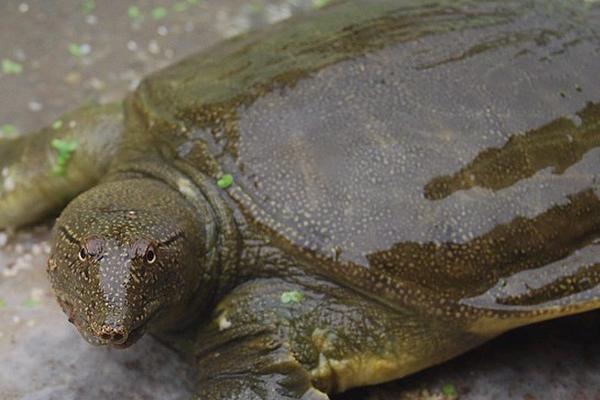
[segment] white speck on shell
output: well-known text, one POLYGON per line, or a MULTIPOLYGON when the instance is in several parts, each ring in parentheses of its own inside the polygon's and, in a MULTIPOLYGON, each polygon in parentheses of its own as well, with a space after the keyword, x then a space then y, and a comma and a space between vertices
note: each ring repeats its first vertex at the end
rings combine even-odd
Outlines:
POLYGON ((224 314, 220 316, 218 320, 219 331, 222 331, 228 329, 232 326, 232 322, 227 319, 226 314, 224 314))

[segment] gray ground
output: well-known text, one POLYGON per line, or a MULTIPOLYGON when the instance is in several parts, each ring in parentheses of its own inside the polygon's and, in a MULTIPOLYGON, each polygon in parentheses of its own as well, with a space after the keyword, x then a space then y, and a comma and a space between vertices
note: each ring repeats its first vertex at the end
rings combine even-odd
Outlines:
MULTIPOLYGON (((245 1, 241 0, 128 1, 52 0, 1 0, 0 6, 0 135, 11 135, 36 129, 51 122, 63 112, 85 101, 108 101, 119 98, 146 73, 248 28, 274 21, 324 2, 312 0, 245 1)), ((48 249, 48 226, 41 226, 10 237, 0 231, 0 400, 141 399, 186 399, 191 393, 193 373, 176 355, 148 337, 129 350, 121 351, 91 347, 82 341, 54 302, 45 278, 44 265, 48 249)), ((401 381, 344 395, 341 399, 425 399, 452 398, 455 390, 461 399, 600 399, 600 315, 588 314, 520 330, 504 336, 454 361, 401 381)))

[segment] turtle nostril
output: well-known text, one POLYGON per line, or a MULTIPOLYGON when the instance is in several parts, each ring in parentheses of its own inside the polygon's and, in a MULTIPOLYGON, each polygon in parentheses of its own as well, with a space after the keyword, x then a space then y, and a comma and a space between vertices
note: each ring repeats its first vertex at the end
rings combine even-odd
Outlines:
POLYGON ((127 338, 126 330, 122 327, 103 326, 100 331, 99 336, 103 341, 108 343, 117 344, 121 344, 125 342, 127 338))

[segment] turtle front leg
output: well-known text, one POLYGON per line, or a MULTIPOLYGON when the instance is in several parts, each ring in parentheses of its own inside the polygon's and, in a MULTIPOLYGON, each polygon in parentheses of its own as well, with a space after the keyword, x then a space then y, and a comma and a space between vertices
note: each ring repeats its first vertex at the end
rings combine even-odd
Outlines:
POLYGON ((312 386, 310 375, 303 365, 294 357, 284 339, 266 332, 251 334, 245 333, 240 335, 239 341, 235 340, 223 349, 212 352, 197 363, 200 376, 196 400, 273 400, 292 399, 315 400, 328 400, 329 397, 312 386))
POLYGON ((66 114, 50 126, 32 134, 16 139, 0 139, 0 229, 15 228, 38 221, 61 208, 76 195, 94 185, 107 171, 110 163, 120 143, 123 129, 123 118, 121 102, 112 104, 87 106, 66 114))
POLYGON ((265 279, 243 284, 233 291, 218 305, 213 314, 213 321, 201 328, 195 339, 187 348, 178 350, 194 354, 198 373, 198 388, 196 400, 281 400, 285 399, 328 400, 328 395, 314 387, 309 364, 305 362, 306 354, 299 354, 292 337, 298 333, 291 324, 299 304, 281 303, 281 294, 286 293, 293 298, 295 294, 305 289, 277 279, 265 279))
POLYGON ((410 309, 400 311, 350 289, 325 280, 300 274, 291 277, 260 279, 242 284, 222 300, 215 310, 212 322, 202 328, 192 346, 199 372, 198 400, 236 399, 242 400, 327 399, 327 394, 342 392, 356 386, 370 385, 396 379, 455 356, 479 344, 489 338, 469 333, 462 326, 440 316, 425 315, 410 309))

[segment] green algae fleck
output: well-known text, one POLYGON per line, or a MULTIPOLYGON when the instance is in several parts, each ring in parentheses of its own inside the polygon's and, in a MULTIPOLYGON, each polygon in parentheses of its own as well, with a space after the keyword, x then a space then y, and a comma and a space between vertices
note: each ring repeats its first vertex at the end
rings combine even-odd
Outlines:
POLYGON ((304 298, 304 294, 302 292, 298 291, 288 291, 282 293, 280 299, 282 303, 287 304, 293 304, 302 302, 304 298))
POLYGON ((67 166, 73 154, 77 148, 78 144, 76 140, 69 140, 55 139, 51 142, 51 146, 58 152, 56 163, 53 168, 53 173, 56 175, 65 175, 67 166))
POLYGON ((22 73, 23 69, 23 65, 10 59, 3 59, 2 62, 2 70, 4 74, 18 74, 22 73))
POLYGON ((60 129, 63 125, 63 121, 61 120, 57 120, 52 124, 52 128, 55 130, 56 130, 60 129))
POLYGON ((128 14, 129 18, 133 19, 137 19, 141 17, 141 12, 139 8, 140 7, 134 6, 133 5, 128 8, 128 14))
POLYGON ((225 189, 230 187, 233 183, 234 179, 232 175, 228 174, 225 174, 227 175, 223 175, 217 182, 217 184, 221 189, 225 189))
POLYGON ((38 307, 41 303, 39 300, 31 298, 27 298, 22 304, 24 307, 32 309, 38 307))
POLYGON ((71 55, 75 57, 80 58, 86 55, 88 55, 91 51, 91 45, 87 44, 70 43, 68 46, 68 50, 71 55))
POLYGON ((321 8, 327 5, 332 0, 312 0, 313 6, 318 9, 319 8, 321 8))
POLYGON ((447 384, 445 384, 442 388, 442 394, 447 397, 454 398, 458 397, 458 393, 454 385, 450 383, 447 384))
POLYGON ((95 0, 84 0, 83 3, 82 7, 84 15, 88 15, 90 14, 95 10, 96 6, 95 0))
POLYGON ((153 9, 151 13, 153 18, 156 20, 158 20, 162 19, 166 17, 168 12, 166 8, 164 7, 157 7, 153 9))
POLYGON ((0 127, 0 137, 12 138, 16 136, 17 134, 17 129, 15 125, 11 124, 5 124, 1 126, 0 127))

